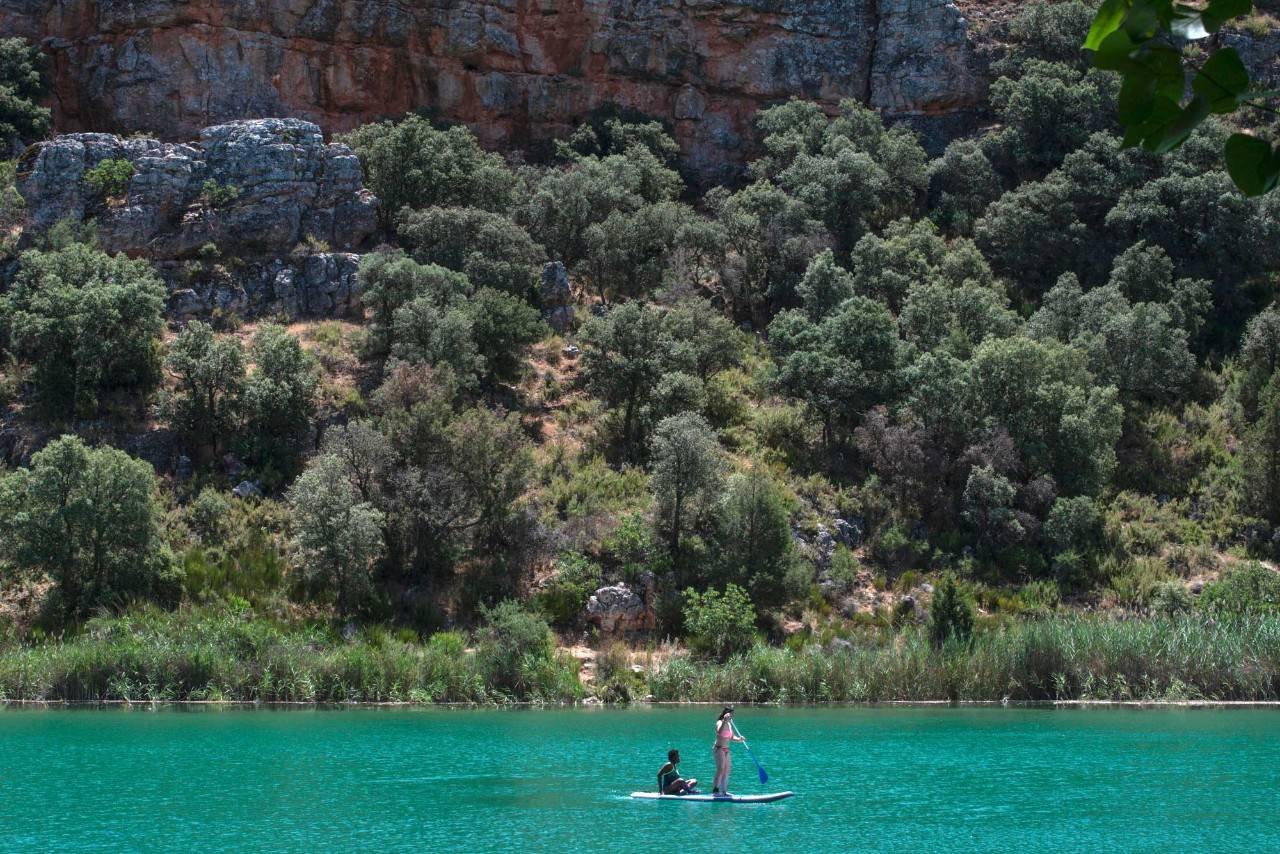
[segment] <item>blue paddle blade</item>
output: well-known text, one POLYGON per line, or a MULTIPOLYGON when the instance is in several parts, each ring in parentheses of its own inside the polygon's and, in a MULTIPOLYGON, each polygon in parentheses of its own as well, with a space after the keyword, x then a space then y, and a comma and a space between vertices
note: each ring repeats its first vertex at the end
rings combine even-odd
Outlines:
POLYGON ((761 784, 767 783, 769 778, 765 770, 762 766, 758 766, 758 774, 759 780, 761 784))

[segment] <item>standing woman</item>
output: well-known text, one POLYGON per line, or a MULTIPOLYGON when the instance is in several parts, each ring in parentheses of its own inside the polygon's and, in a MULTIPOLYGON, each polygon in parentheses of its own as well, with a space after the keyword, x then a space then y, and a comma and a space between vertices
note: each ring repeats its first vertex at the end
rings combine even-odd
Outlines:
POLYGON ((745 741, 735 733, 732 724, 734 710, 733 706, 725 706, 717 719, 715 726, 716 731, 715 744, 713 748, 713 755, 715 763, 715 776, 713 782, 712 794, 728 796, 727 784, 731 769, 730 743, 734 741, 740 742, 745 741))

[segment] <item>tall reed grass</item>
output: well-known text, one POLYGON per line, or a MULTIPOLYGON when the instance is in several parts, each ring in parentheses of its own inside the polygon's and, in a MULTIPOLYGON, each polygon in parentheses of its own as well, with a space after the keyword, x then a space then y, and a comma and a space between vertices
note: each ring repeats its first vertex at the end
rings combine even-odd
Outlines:
POLYGON ((513 665, 516 675, 487 673, 485 659, 466 649, 462 637, 446 632, 425 644, 399 639, 376 627, 347 642, 326 625, 288 624, 231 612, 197 608, 173 613, 144 608, 121 617, 92 619, 76 637, 34 644, 0 646, 0 699, 73 702, 213 700, 279 702, 458 702, 499 704, 520 701, 554 703, 578 700, 583 695, 575 663, 562 656, 527 656, 513 665))
POLYGON ((922 630, 909 629, 876 643, 830 652, 813 647, 804 651, 758 646, 721 664, 676 657, 650 679, 650 690, 657 700, 740 700, 770 702, 974 700, 979 701, 1112 700, 1280 700, 1280 618, 1270 616, 1207 618, 1200 616, 1123 620, 1077 616, 1011 623, 976 635, 971 645, 933 648, 922 630))
MULTIPOLYGON (((978 700, 1280 700, 1280 616, 1177 617, 1125 620, 1080 616, 1013 622, 979 632, 970 644, 935 649, 921 629, 882 630, 850 648, 793 650, 759 645, 720 664, 677 655, 649 677, 648 690, 657 701, 734 700, 772 702, 978 700)), ((200 608, 169 612, 147 608, 118 617, 91 620, 77 636, 32 644, 0 643, 0 700, 66 701, 75 703, 213 700, 279 702, 554 703, 578 701, 584 694, 575 663, 562 653, 499 655, 491 648, 469 649, 462 635, 445 631, 422 643, 373 627, 346 641, 329 625, 279 622, 242 613, 200 608)), ((643 684, 605 696, 618 701, 645 693, 643 684)))

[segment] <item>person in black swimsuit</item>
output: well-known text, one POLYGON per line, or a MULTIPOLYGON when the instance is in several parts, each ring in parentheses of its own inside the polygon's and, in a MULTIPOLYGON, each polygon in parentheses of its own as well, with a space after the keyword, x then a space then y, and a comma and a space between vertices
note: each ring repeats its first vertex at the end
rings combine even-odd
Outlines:
POLYGON ((681 777, 677 766, 680 759, 678 750, 672 748, 668 753, 668 762, 658 771, 658 785, 660 794, 680 795, 696 793, 696 779, 685 780, 681 777))

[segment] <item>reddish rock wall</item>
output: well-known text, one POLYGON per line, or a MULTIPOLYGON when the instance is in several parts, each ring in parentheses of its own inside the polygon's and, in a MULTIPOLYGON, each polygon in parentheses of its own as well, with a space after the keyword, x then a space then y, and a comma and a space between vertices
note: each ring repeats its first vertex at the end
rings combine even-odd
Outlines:
POLYGON ((190 136, 206 125, 238 118, 289 116, 312 120, 333 133, 369 120, 427 107, 446 119, 467 122, 488 145, 526 145, 570 130, 593 108, 612 102, 668 120, 695 168, 710 174, 742 155, 751 135, 751 117, 762 106, 797 94, 833 105, 850 96, 882 108, 889 117, 942 124, 972 111, 986 93, 981 65, 956 6, 935 0, 397 0, 0 0, 0 31, 42 41, 56 66, 56 115, 59 130, 145 131, 170 139, 190 136))

